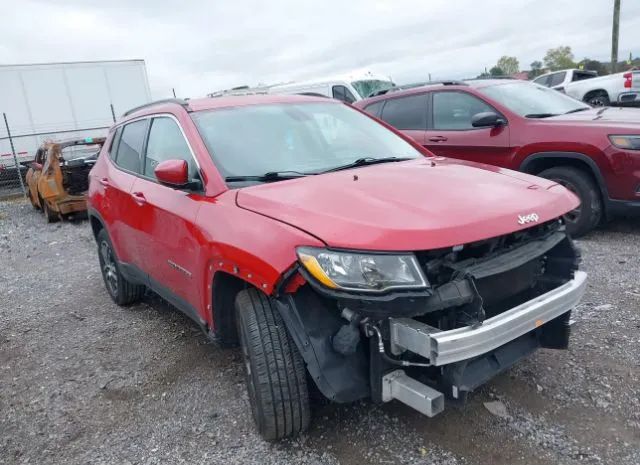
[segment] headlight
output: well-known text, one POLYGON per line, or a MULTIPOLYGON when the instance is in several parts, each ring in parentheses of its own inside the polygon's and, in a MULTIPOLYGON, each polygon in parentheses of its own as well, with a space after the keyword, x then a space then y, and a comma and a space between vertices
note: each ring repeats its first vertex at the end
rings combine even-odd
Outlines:
POLYGON ((319 248, 302 247, 297 249, 298 256, 306 271, 327 288, 339 290, 362 292, 384 292, 391 289, 409 289, 424 288, 428 287, 428 282, 421 270, 414 254, 374 254, 336 251, 319 248))
POLYGON ((609 138, 612 144, 616 147, 624 149, 635 150, 640 150, 640 135, 610 135, 609 138))

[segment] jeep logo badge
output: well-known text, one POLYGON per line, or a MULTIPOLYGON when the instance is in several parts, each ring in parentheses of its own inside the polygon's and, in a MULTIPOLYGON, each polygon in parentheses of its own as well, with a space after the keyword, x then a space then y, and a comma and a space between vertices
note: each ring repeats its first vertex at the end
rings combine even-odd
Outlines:
POLYGON ((539 216, 535 213, 529 213, 531 214, 523 215, 518 215, 518 224, 522 225, 527 224, 533 222, 538 222, 539 220, 539 216))

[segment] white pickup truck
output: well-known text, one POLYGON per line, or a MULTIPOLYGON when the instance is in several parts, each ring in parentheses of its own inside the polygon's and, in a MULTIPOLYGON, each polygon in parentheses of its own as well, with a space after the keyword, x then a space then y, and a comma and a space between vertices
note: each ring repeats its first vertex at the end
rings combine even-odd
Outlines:
POLYGON ((537 78, 532 82, 561 91, 572 97, 594 106, 623 105, 640 106, 640 70, 636 70, 598 77, 595 71, 568 69, 545 74, 537 78))

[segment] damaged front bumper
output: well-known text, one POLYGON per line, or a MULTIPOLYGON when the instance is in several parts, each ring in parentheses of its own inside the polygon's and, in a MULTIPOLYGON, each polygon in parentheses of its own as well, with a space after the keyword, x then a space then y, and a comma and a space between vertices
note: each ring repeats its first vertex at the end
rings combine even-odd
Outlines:
POLYGON ((484 354, 537 328, 569 311, 579 303, 585 291, 587 274, 581 271, 576 271, 574 279, 542 295, 486 320, 478 328, 470 326, 443 331, 412 319, 404 318, 390 320, 390 330, 391 352, 396 356, 408 350, 425 358, 434 366, 440 366, 472 358, 484 354))
MULTIPOLYGON (((496 373, 502 371, 515 363, 518 359, 536 349, 537 345, 533 337, 527 337, 546 324, 568 314, 580 301, 586 289, 586 273, 577 270, 574 279, 549 292, 484 321, 480 327, 466 327, 442 331, 412 319, 403 318, 390 320, 390 351, 395 355, 411 352, 427 359, 432 366, 443 367, 449 381, 443 385, 453 399, 458 398, 462 392, 471 390, 496 373), (468 385, 469 377, 465 378, 464 371, 482 371, 484 376, 480 379, 475 375, 471 376, 475 385, 468 385)), ((382 375, 381 401, 386 402, 396 399, 431 418, 444 410, 445 394, 407 375, 404 370, 398 369, 382 375)))

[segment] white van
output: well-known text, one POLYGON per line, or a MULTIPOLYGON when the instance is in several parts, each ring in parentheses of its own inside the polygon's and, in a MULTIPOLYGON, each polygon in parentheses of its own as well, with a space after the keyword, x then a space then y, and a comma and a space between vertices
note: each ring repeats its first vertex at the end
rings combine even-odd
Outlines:
POLYGON ((374 74, 368 71, 317 79, 266 86, 254 87, 243 86, 215 92, 208 94, 209 98, 227 95, 274 94, 298 94, 324 96, 351 103, 361 100, 379 92, 388 90, 395 86, 390 77, 374 74))
POLYGON ((377 75, 367 71, 338 76, 298 82, 293 82, 279 85, 269 86, 269 94, 301 94, 320 95, 337 99, 350 103, 364 99, 378 92, 387 90, 395 86, 392 80, 388 76, 377 75))

